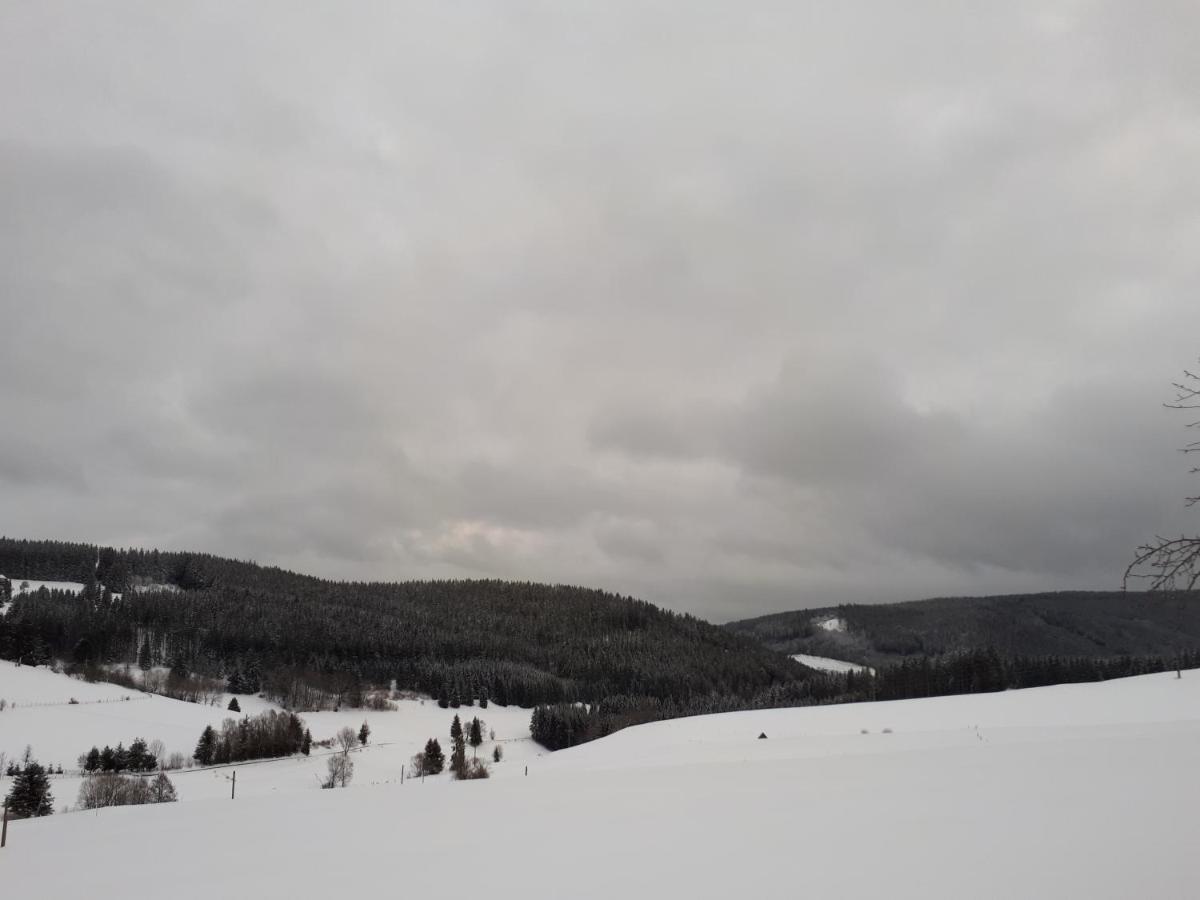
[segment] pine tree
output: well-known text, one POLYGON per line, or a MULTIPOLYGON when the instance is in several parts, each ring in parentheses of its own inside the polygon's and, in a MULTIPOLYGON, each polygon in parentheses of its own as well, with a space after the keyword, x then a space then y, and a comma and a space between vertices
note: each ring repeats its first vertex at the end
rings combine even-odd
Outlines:
POLYGON ((241 711, 240 705, 237 698, 233 697, 230 701, 228 708, 229 711, 238 712, 240 713, 241 711))
POLYGON ((312 743, 312 736, 310 730, 306 728, 303 733, 300 748, 301 753, 306 756, 310 755, 312 743))
POLYGON ((152 771, 155 767, 156 761, 153 755, 149 753, 146 742, 140 738, 135 738, 128 751, 128 765, 130 770, 135 772, 146 771, 152 771))
POLYGON ((86 757, 83 768, 88 772, 96 772, 101 766, 101 754, 97 747, 93 746, 89 751, 86 757))
POLYGON ((457 742, 463 739, 463 730, 459 716, 455 715, 449 732, 452 742, 457 742))
POLYGON ((467 775, 468 769, 465 753, 465 742, 461 736, 455 741, 451 757, 450 766, 451 771, 457 779, 465 779, 467 775))
POLYGON ((366 746, 370 733, 370 729, 368 723, 364 721, 358 733, 358 740, 361 745, 366 746))
POLYGON ((139 668, 143 671, 148 671, 151 667, 151 652, 149 640, 149 636, 144 636, 138 653, 137 662, 139 668))
POLYGON ((194 752, 193 757, 200 765, 209 765, 213 760, 216 751, 217 737, 215 730, 210 724, 204 730, 194 752))
POLYGON ((431 738, 427 742, 424 753, 424 774, 434 775, 440 773, 444 767, 444 755, 439 743, 435 738, 431 738))
POLYGON ((16 775, 8 799, 10 814, 17 818, 38 817, 53 814, 53 799, 45 769, 35 761, 31 761, 16 775))
POLYGON ((476 716, 471 723, 469 731, 469 742, 472 747, 477 749, 483 742, 481 722, 476 716))

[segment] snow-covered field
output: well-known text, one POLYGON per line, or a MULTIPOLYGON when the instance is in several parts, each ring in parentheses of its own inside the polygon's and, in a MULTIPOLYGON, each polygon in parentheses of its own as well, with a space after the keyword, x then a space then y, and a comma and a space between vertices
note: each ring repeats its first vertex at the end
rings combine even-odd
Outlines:
MULTIPOLYGON (((418 748, 377 746, 357 755, 361 773, 347 790, 325 791, 287 769, 319 763, 266 763, 273 788, 254 791, 255 766, 239 767, 239 798, 230 802, 219 771, 175 777, 186 803, 62 815, 12 824, 8 849, 0 852, 0 882, 16 896, 88 896, 106 900, 126 897, 132 881, 174 898, 319 898, 336 894, 511 898, 990 897, 1182 898, 1200 896, 1200 865, 1193 854, 1200 832, 1194 812, 1200 799, 1200 671, 1007 693, 705 716, 626 729, 604 740, 542 757, 532 750, 496 768, 498 777, 482 782, 399 782, 386 776, 387 766, 418 748), (186 785, 190 778, 215 781, 211 792, 186 785)), ((367 716, 378 734, 445 734, 450 714, 430 703, 367 716)), ((307 716, 323 731, 362 720, 359 712, 307 716)), ((495 708, 479 712, 490 723, 504 722, 495 708)), ((0 732, 9 740, 7 713, 0 713, 0 732)))
POLYGON ((847 661, 806 654, 794 654, 791 658, 807 666, 820 670, 840 673, 868 671, 869 667, 847 661))
MULTIPOLYGON (((128 744, 135 738, 164 741, 167 753, 182 752, 189 758, 206 724, 218 727, 227 718, 239 716, 227 710, 228 694, 215 706, 187 703, 108 684, 90 684, 44 669, 0 661, 0 695, 10 706, 0 714, 0 752, 17 759, 28 744, 39 762, 74 770, 78 756, 93 746, 128 744)), ((529 739, 530 711, 516 707, 440 709, 433 700, 398 700, 396 711, 345 710, 301 714, 316 741, 331 738, 345 725, 357 730, 365 719, 372 730, 368 748, 355 754, 355 783, 399 782, 402 768, 430 737, 437 737, 448 756, 450 724, 456 712, 465 722, 477 716, 485 723, 485 742, 478 751, 488 761, 497 742, 505 759, 492 769, 497 776, 524 765, 529 758, 545 752, 529 739)), ((325 751, 315 747, 312 757, 238 764, 238 793, 243 795, 312 790, 325 774, 325 751)), ((181 770, 170 774, 182 801, 227 796, 229 768, 181 770)), ((75 804, 80 778, 69 773, 54 780, 55 809, 75 804)), ((253 714, 275 707, 260 698, 237 696, 243 714, 253 714)))

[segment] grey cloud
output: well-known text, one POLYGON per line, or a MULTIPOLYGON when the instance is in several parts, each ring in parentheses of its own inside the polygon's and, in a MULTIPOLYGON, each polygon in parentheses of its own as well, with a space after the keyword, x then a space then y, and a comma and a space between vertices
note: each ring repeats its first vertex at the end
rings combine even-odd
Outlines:
POLYGON ((393 578, 487 574, 593 584, 722 619, 791 606, 989 591, 1114 585, 1132 546, 1151 533, 1188 528, 1182 423, 1159 408, 1171 379, 1198 355, 1199 69, 1186 37, 1200 22, 1189 3, 1150 13, 1123 3, 876 4, 829 7, 638 4, 305 7, 130 3, 104 9, 49 3, 0 14, 0 532, 213 550, 342 577, 393 578))

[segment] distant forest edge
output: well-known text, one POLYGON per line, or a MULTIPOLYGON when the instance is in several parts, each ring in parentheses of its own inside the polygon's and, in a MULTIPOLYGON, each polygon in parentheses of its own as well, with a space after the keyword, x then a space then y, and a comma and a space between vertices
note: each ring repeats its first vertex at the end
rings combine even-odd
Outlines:
POLYGON ((1110 658, 1129 656, 1165 656, 1200 649, 1200 592, 1111 592, 1065 592, 976 597, 942 598, 891 604, 855 605, 799 610, 732 622, 724 626, 730 632, 751 638, 780 653, 824 656, 877 667, 919 657, 935 657, 990 648, 1005 656, 1026 655, 1110 658))
POLYGON ((585 588, 496 581, 428 581, 385 584, 333 582, 205 554, 113 549, 84 544, 0 538, 0 574, 11 580, 76 581, 86 585, 82 594, 44 591, 15 597, 0 624, 0 657, 38 663, 54 658, 84 669, 124 663, 169 667, 175 680, 199 676, 261 691, 269 698, 298 710, 362 704, 364 693, 391 687, 425 692, 451 705, 480 699, 523 706, 620 698, 639 707, 649 702, 721 710, 778 701, 805 702, 836 697, 841 683, 792 661, 751 640, 691 616, 668 612, 642 601, 585 588))

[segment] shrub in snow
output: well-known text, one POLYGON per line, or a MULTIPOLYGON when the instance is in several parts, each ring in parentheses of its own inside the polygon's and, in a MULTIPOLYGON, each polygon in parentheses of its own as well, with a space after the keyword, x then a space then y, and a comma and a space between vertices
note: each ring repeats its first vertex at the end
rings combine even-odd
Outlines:
POLYGON ((166 759, 162 767, 165 770, 178 770, 186 767, 189 761, 183 752, 172 752, 166 759))
POLYGON ((465 768, 464 773, 460 776, 460 780, 468 780, 485 779, 491 776, 486 764, 482 761, 474 759, 465 768))
POLYGON ((115 806, 137 805, 177 801, 177 796, 173 784, 165 774, 160 773, 152 780, 142 778, 103 773, 86 777, 81 785, 77 801, 78 808, 87 810, 115 806))
POLYGON ((499 763, 503 757, 502 748, 498 745, 494 747, 493 754, 493 758, 494 762, 499 763))

